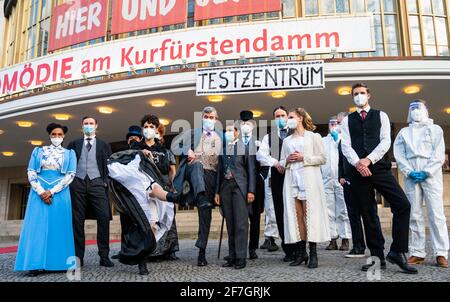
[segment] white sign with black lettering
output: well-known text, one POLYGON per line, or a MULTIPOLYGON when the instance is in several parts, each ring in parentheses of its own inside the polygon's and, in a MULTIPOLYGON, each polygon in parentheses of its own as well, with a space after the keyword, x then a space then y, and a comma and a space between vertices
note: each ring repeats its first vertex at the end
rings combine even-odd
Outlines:
POLYGON ((324 65, 324 61, 304 61, 302 62, 289 62, 265 64, 204 68, 197 69, 197 83, 196 88, 197 96, 220 94, 231 94, 257 92, 263 92, 281 90, 306 90, 325 89, 324 65))

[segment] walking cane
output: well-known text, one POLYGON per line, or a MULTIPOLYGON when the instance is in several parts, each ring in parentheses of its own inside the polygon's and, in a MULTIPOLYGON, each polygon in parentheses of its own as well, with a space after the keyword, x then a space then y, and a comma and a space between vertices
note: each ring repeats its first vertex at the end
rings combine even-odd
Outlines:
POLYGON ((225 219, 223 215, 222 216, 222 221, 221 226, 220 237, 218 251, 218 259, 220 259, 220 255, 222 242, 223 234, 224 223, 224 219, 225 219))

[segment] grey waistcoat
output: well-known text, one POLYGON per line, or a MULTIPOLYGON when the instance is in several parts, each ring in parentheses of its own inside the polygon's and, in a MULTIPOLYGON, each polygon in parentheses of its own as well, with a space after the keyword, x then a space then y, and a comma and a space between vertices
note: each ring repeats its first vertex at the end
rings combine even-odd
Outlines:
POLYGON ((96 139, 95 142, 91 147, 90 151, 88 151, 84 141, 80 158, 78 162, 76 176, 81 179, 85 179, 86 175, 92 180, 101 176, 98 167, 96 156, 96 139))

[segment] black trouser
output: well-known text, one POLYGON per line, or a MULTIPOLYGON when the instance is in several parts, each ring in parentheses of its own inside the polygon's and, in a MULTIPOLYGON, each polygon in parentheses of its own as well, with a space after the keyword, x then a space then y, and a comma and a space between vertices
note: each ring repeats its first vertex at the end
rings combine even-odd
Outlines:
POLYGON ((283 193, 284 175, 279 173, 277 169, 271 167, 271 183, 270 181, 272 191, 272 195, 276 220, 278 230, 281 240, 281 244, 282 248, 286 255, 290 256, 294 253, 296 245, 294 244, 284 244, 284 208, 283 193))
MULTIPOLYGON (((210 229, 212 218, 212 208, 198 208, 199 225, 198 232, 198 238, 196 242, 195 246, 201 249, 206 249, 207 246, 210 229)), ((205 191, 204 192, 206 197, 212 205, 214 201, 216 182, 216 177, 217 173, 213 171, 208 170, 204 170, 203 173, 205 191)), ((192 179, 198 177, 193 177, 192 179)), ((201 191, 198 193, 202 193, 201 191)))
POLYGON ((234 179, 229 180, 224 180, 221 186, 220 192, 220 196, 227 227, 229 252, 230 259, 245 259, 247 255, 248 231, 249 227, 248 222, 248 214, 247 201, 244 197, 238 185, 234 179))
POLYGON ((107 196, 107 191, 104 182, 101 178, 90 180, 87 178, 83 180, 77 177, 75 178, 70 186, 73 215, 73 225, 75 245, 75 252, 77 257, 81 260, 83 260, 85 252, 85 229, 86 211, 88 206, 92 209, 97 221, 97 237, 98 253, 100 257, 108 257, 110 249, 109 248, 109 234, 111 213, 110 212, 110 207, 107 196))
POLYGON ((391 170, 377 164, 370 167, 372 173, 371 177, 363 178, 353 167, 350 178, 353 197, 357 200, 363 220, 367 245, 370 250, 372 255, 384 260, 384 239, 378 216, 375 211, 373 190, 376 189, 389 203, 393 214, 392 233, 393 241, 390 250, 399 253, 408 253, 408 247, 409 226, 410 214, 410 204, 404 192, 392 174, 391 170))
MULTIPOLYGON (((260 231, 260 227, 261 215, 259 210, 255 205, 252 212, 249 216, 250 225, 249 246, 248 245, 249 250, 254 250, 258 249, 259 243, 260 231)), ((256 201, 255 199, 254 204, 256 201)))
MULTIPOLYGON (((361 218, 361 214, 358 206, 356 202, 351 193, 351 189, 349 184, 345 184, 343 188, 344 193, 344 197, 347 209, 352 235, 353 248, 359 251, 364 251, 366 248, 362 223, 361 218)), ((373 213, 377 213, 377 205, 375 200, 373 204, 374 208, 373 213)))

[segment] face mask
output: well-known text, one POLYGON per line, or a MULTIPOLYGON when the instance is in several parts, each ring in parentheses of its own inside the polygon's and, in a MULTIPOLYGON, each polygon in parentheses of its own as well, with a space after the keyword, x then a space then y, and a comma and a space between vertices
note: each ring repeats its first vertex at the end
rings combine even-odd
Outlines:
POLYGON ((89 135, 90 135, 94 133, 96 128, 95 127, 94 125, 83 125, 83 130, 84 134, 89 135))
POLYGON ((282 118, 277 118, 276 120, 276 124, 278 128, 279 129, 283 129, 285 128, 287 123, 286 119, 282 118))
POLYGON ((152 139, 156 137, 156 133, 155 129, 149 128, 145 128, 143 131, 143 133, 146 139, 148 140, 152 139))
POLYGON ((207 131, 212 131, 214 129, 215 121, 216 120, 207 119, 203 119, 203 129, 207 131))
POLYGON ((248 136, 251 135, 252 131, 252 127, 249 125, 246 124, 242 126, 241 129, 242 132, 244 136, 248 136))
POLYGON ((298 124, 298 121, 296 119, 292 118, 293 119, 288 119, 287 124, 288 128, 291 129, 296 129, 298 124))
POLYGON ((58 147, 62 144, 63 140, 63 138, 55 137, 56 138, 52 138, 50 139, 53 146, 58 147))
POLYGON ((158 133, 156 133, 155 138, 159 140, 161 139, 160 134, 158 133))
POLYGON ((334 130, 338 133, 341 133, 341 125, 337 125, 334 130))
POLYGON ((368 96, 366 95, 360 94, 354 97, 354 102, 356 105, 357 106, 361 108, 365 106, 366 105, 368 100, 368 96))
POLYGON ((234 132, 230 131, 227 131, 225 134, 226 141, 229 142, 233 142, 234 140, 234 132))
POLYGON ((425 111, 420 109, 413 109, 415 110, 411 111, 411 119, 415 122, 421 122, 425 119, 426 115, 425 111))

